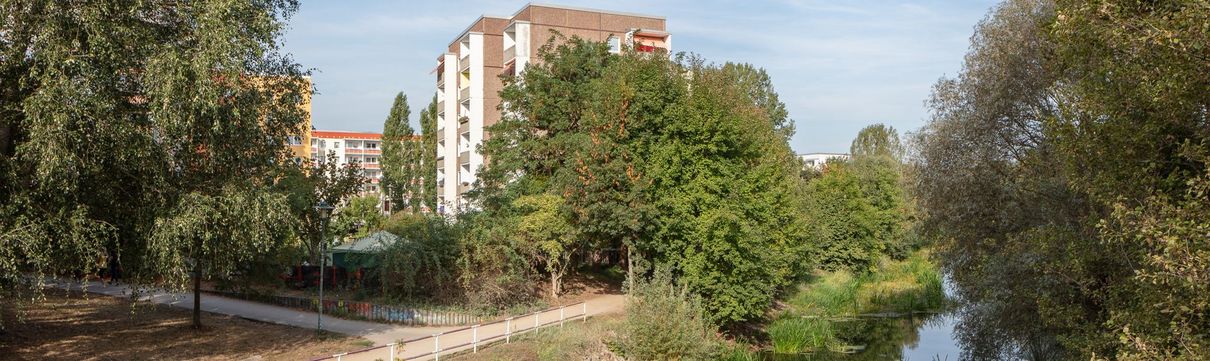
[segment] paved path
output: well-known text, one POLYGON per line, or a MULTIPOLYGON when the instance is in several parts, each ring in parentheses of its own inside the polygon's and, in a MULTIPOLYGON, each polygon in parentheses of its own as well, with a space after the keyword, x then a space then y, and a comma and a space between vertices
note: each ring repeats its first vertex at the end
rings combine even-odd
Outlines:
MULTIPOLYGON (((255 320, 305 328, 316 328, 317 313, 207 294, 201 297, 201 309, 208 312, 230 315, 255 320)), ((460 329, 464 327, 435 327, 405 326, 343 319, 324 316, 323 321, 323 330, 362 337, 381 346, 401 340, 407 340, 460 329)), ((509 331, 524 330, 533 327, 534 323, 558 325, 559 309, 539 314, 537 318, 532 314, 516 317, 514 321, 484 326, 475 330, 460 331, 444 335, 439 339, 442 348, 503 335, 509 331)), ((620 311, 624 306, 624 295, 604 295, 587 301, 587 309, 570 308, 563 311, 565 317, 578 316, 586 311, 589 316, 620 311)), ((193 310, 193 297, 191 293, 176 293, 155 291, 141 296, 139 300, 193 310)), ((108 285, 98 282, 88 282, 82 286, 88 292, 119 297, 130 297, 130 288, 123 285, 108 285)), ((411 358, 431 352, 435 346, 436 340, 431 338, 407 343, 397 356, 411 358)), ((386 348, 344 358, 344 360, 355 360, 363 357, 369 359, 386 359, 386 348)), ((82 285, 76 282, 58 282, 48 279, 47 286, 81 291, 82 285)))

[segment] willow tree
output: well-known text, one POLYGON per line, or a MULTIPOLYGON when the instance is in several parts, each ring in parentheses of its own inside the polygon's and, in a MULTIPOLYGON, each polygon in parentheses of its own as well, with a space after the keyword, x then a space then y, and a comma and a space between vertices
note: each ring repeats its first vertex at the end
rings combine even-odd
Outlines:
POLYGON ((918 188, 927 226, 942 243, 941 259, 962 299, 969 302, 958 334, 970 358, 1202 360, 1210 357, 1207 335, 1210 234, 1206 214, 1210 137, 1206 114, 1210 106, 1210 33, 1205 30, 1210 11, 1204 1, 1088 1, 1009 0, 997 7, 977 27, 962 70, 956 78, 940 80, 929 103, 934 114, 921 133, 918 188))
MULTIPOLYGON (((311 89, 301 68, 278 50, 286 18, 298 8, 296 0, 246 2, 211 1, 189 2, 0 2, 0 68, 5 73, 1 130, 4 211, 0 227, 5 251, 4 274, 92 271, 98 258, 120 259, 126 274, 135 282, 150 283, 161 276, 177 289, 202 266, 234 265, 265 248, 244 246, 288 239, 275 232, 250 233, 233 228, 285 222, 270 212, 235 213, 215 210, 226 202, 258 205, 239 209, 269 210, 286 207, 281 198, 264 194, 288 159, 287 137, 304 130, 304 103, 311 89), (201 234, 155 226, 186 223, 207 225, 201 234), (224 249, 223 254, 203 252, 203 248, 224 249), (209 238, 223 233, 244 238, 209 238), (214 210, 202 215, 194 208, 214 210)), ((6 291, 18 289, 20 282, 9 276, 3 286, 6 291)))

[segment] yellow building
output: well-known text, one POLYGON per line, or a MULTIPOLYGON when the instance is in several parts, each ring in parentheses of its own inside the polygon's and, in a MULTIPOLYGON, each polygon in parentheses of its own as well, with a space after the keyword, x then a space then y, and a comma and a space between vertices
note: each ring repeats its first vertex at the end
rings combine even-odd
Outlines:
POLYGON ((310 90, 312 85, 310 77, 304 77, 305 81, 305 85, 308 91, 303 92, 303 97, 302 106, 305 112, 305 120, 302 128, 295 133, 296 135, 290 137, 288 142, 295 158, 299 161, 310 158, 311 152, 311 139, 313 126, 311 116, 311 94, 310 90))

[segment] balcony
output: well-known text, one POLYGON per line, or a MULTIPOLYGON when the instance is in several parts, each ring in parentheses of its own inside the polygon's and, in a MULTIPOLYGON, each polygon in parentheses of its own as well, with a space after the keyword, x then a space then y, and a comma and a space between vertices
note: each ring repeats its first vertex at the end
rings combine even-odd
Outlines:
POLYGON ((470 88, 471 87, 467 86, 463 88, 462 88, 459 93, 459 100, 463 102, 464 102, 470 99, 470 88))
POLYGON ((439 116, 442 112, 443 113, 445 102, 444 100, 439 100, 437 103, 437 108, 439 116))
POLYGON ((444 77, 438 77, 437 84, 437 88, 440 89, 444 88, 445 82, 445 81, 444 77))
POLYGON ((503 64, 508 64, 513 61, 516 57, 516 46, 514 45, 504 50, 504 57, 503 64))
POLYGON ((460 59, 459 62, 459 71, 460 73, 469 71, 470 65, 470 61, 469 54, 460 59))

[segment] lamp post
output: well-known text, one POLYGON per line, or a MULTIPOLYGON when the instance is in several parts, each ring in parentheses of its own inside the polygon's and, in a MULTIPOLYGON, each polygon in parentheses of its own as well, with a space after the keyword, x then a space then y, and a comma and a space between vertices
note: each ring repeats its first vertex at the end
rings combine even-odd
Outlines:
POLYGON ((323 297, 324 270, 326 257, 325 253, 326 239, 326 233, 330 217, 334 208, 325 201, 322 200, 314 207, 321 221, 321 229, 319 249, 320 261, 319 299, 318 305, 317 332, 322 331, 323 297))

